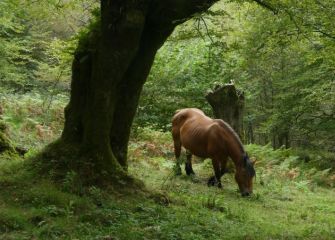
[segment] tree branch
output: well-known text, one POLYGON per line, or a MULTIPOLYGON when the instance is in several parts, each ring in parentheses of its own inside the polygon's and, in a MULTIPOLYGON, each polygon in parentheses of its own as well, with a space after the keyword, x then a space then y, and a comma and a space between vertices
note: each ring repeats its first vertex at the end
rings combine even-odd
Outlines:
POLYGON ((332 35, 322 30, 318 29, 314 29, 314 33, 315 32, 319 33, 326 37, 331 38, 329 39, 335 40, 335 36, 332 35))
POLYGON ((252 0, 253 2, 257 2, 256 3, 264 8, 265 8, 271 11, 275 14, 278 14, 279 10, 280 9, 278 9, 268 2, 264 0, 252 0))

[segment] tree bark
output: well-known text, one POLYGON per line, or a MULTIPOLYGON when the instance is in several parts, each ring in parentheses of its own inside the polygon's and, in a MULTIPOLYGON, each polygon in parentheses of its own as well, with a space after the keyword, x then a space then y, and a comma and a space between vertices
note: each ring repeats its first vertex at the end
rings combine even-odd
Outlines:
POLYGON ((87 36, 81 40, 76 51, 72 67, 72 77, 70 102, 65 110, 65 125, 61 138, 47 147, 40 157, 42 161, 41 170, 51 172, 55 178, 63 178, 69 170, 76 172, 84 184, 93 184, 104 185, 116 180, 130 179, 126 172, 127 168, 127 149, 132 122, 136 111, 142 87, 148 75, 157 51, 177 25, 189 19, 194 13, 203 11, 209 8, 215 1, 211 0, 136 0, 101 0, 101 22, 96 23, 87 36))
POLYGON ((254 128, 252 120, 249 119, 247 123, 247 130, 246 135, 247 143, 252 144, 256 143, 255 142, 254 132, 254 128))
POLYGON ((235 84, 226 84, 222 86, 216 86, 214 90, 210 92, 206 96, 206 98, 213 110, 215 118, 218 118, 223 120, 230 124, 232 128, 236 131, 241 139, 243 134, 243 121, 244 99, 244 94, 236 89, 235 84))

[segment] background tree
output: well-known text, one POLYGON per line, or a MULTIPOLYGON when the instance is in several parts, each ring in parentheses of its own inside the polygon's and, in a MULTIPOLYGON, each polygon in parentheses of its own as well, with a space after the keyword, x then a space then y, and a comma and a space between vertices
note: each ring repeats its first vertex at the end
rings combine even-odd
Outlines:
POLYGON ((233 129, 237 132, 241 139, 243 132, 243 121, 244 99, 244 95, 242 91, 237 90, 233 83, 229 83, 221 86, 219 85, 217 86, 211 91, 206 94, 206 98, 209 103, 212 107, 215 118, 222 119, 231 125, 233 129))
POLYGON ((39 90, 52 92, 49 87, 54 85, 56 81, 68 86, 68 80, 71 72, 68 66, 71 63, 73 50, 76 43, 76 34, 83 26, 87 24, 91 16, 91 10, 97 5, 92 1, 81 1, 77 0, 71 1, 63 1, 45 0, 37 1, 29 0, 25 1, 19 0, 5 0, 0 2, 0 53, 1 57, 0 72, 0 88, 4 88, 6 91, 23 92, 39 90))

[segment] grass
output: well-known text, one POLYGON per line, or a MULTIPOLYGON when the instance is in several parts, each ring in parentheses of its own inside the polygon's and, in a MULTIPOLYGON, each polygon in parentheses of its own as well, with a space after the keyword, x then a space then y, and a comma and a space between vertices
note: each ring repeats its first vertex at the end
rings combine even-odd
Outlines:
MULTIPOLYGON (((26 169, 23 159, 0 160, 2 164, 0 172, 0 239, 333 239, 335 235, 335 194, 332 188, 321 187, 303 177, 292 179, 286 178, 276 165, 258 167, 257 177, 254 189, 255 193, 251 198, 242 198, 237 191, 237 186, 230 173, 223 178, 224 189, 208 188, 205 181, 213 173, 209 161, 198 161, 194 165, 197 175, 193 177, 182 176, 176 177, 172 174, 173 162, 169 155, 160 156, 161 150, 158 145, 135 141, 131 143, 130 160, 130 174, 144 181, 148 189, 146 193, 133 191, 129 192, 106 190, 91 187, 84 196, 80 196, 67 192, 65 186, 56 186, 46 179, 39 179, 26 169)), ((166 136, 156 133, 156 144, 164 140, 166 136)), ((165 142, 167 149, 170 143, 165 142)))
POLYGON ((0 96, 0 104, 3 108, 4 112, 2 117, 8 126, 8 131, 11 138, 18 146, 23 146, 29 149, 36 150, 41 148, 51 141, 55 140, 60 135, 64 121, 64 107, 67 101, 68 97, 63 95, 51 96, 44 96, 38 93, 34 93, 24 94, 26 95, 2 94, 0 96))
MULTIPOLYGON (((94 187, 89 188, 83 196, 70 193, 71 177, 61 185, 56 186, 47 179, 41 179, 26 167, 26 160, 18 157, 0 156, 0 239, 8 240, 15 239, 73 239, 121 240, 144 239, 269 239, 335 239, 335 195, 333 174, 331 170, 321 170, 316 167, 306 166, 292 150, 273 150, 268 146, 247 145, 249 154, 258 160, 256 167, 257 173, 253 196, 249 198, 241 198, 232 174, 228 174, 223 177, 224 188, 207 187, 207 179, 212 173, 211 161, 194 159, 195 177, 181 176, 175 177, 172 171, 174 164, 171 137, 169 133, 158 132, 147 128, 137 128, 133 134, 129 152, 129 173, 145 182, 147 191, 143 192, 133 189, 118 190, 112 189, 104 190, 94 187)), ((22 134, 27 134, 21 142, 32 140, 36 146, 32 144, 33 151, 52 139, 47 136, 38 136, 35 131, 31 132, 21 127, 27 123, 24 115, 13 123, 10 117, 23 106, 13 100, 6 115, 15 141, 22 134)), ((46 127, 53 126, 54 138, 59 134, 60 124, 56 121, 61 118, 55 109, 54 117, 44 121, 46 127)), ((40 123, 44 118, 32 114, 31 118, 40 123)), ((25 109, 33 103, 29 103, 25 109)))

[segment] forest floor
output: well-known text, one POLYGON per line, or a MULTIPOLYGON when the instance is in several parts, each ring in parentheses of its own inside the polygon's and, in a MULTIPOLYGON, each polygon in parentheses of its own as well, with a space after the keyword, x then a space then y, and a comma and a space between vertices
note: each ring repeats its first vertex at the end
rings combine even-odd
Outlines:
MULTIPOLYGON (((36 124, 42 120, 35 117, 20 117, 39 109, 24 106, 25 112, 21 114, 20 107, 11 106, 4 119, 9 123, 14 142, 34 144, 25 159, 6 155, 0 156, 0 239, 79 239, 115 240, 150 239, 316 239, 335 239, 335 206, 334 175, 327 169, 322 171, 307 164, 301 164, 301 159, 290 150, 281 149, 274 151, 268 146, 247 145, 248 153, 258 161, 256 165, 257 175, 254 185, 253 197, 241 198, 232 174, 226 174, 223 178, 223 189, 207 186, 207 178, 212 175, 211 163, 207 160, 194 159, 195 177, 186 176, 184 170, 182 176, 175 176, 173 171, 174 161, 170 134, 141 128, 135 129, 129 148, 129 174, 144 182, 147 190, 143 191, 135 189, 125 190, 104 190, 94 187, 88 188, 85 194, 79 195, 72 192, 74 186, 70 173, 68 178, 57 186, 47 179, 42 179, 27 169, 26 162, 39 149, 35 145, 42 145, 59 135, 60 121, 43 119, 49 126, 36 124), (19 132, 25 132, 25 136, 20 136, 19 132)), ((49 116, 59 118, 60 107, 48 111, 49 116)))

